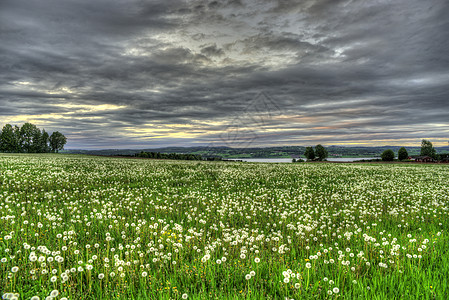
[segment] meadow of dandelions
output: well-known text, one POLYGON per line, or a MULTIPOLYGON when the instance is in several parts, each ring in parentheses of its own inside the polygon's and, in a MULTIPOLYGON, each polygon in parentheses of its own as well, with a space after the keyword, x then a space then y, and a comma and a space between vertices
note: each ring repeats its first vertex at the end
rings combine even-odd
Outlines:
POLYGON ((449 221, 449 166, 439 165, 394 164, 260 164, 229 162, 186 162, 107 158, 70 155, 23 155, 1 154, 0 159, 0 292, 3 299, 332 299, 446 299, 449 294, 449 242, 447 232, 449 221))

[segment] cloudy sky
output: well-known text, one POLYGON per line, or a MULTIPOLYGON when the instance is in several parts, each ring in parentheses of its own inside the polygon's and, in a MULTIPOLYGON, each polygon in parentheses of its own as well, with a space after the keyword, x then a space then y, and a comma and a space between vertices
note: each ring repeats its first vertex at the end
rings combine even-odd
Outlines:
POLYGON ((86 149, 210 145, 245 146, 338 144, 343 145, 419 145, 421 138, 428 138, 438 146, 447 145, 449 138, 449 2, 445 0, 356 0, 177 0, 0 0, 0 125, 31 122, 48 131, 58 130, 68 137, 66 148, 86 149))

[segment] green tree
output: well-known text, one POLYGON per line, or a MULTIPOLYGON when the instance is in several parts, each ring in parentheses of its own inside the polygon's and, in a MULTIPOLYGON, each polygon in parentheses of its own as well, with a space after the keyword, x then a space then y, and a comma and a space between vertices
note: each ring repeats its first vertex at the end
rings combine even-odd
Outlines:
POLYGON ((58 151, 63 149, 67 141, 66 137, 62 134, 59 132, 57 131, 52 133, 49 139, 50 147, 52 152, 58 152, 58 151))
POLYGON ((321 161, 325 160, 328 156, 328 151, 320 144, 318 144, 315 148, 315 153, 319 160, 321 161))
POLYGON ((39 153, 47 153, 51 151, 50 147, 49 146, 49 134, 44 130, 42 130, 42 133, 41 138, 39 144, 39 153))
POLYGON ((395 156, 394 152, 390 149, 386 150, 381 154, 381 157, 382 161, 393 161, 395 156))
POLYGON ((42 133, 40 129, 36 127, 36 128, 33 132, 32 142, 31 151, 33 153, 39 153, 41 152, 42 144, 42 133))
POLYGON ((436 157, 436 151, 434 148, 432 143, 428 140, 423 139, 421 143, 421 156, 427 156, 431 157, 435 159, 436 157))
POLYGON ((13 126, 9 124, 6 124, 3 128, 1 133, 0 136, 0 151, 3 152, 18 152, 19 146, 18 140, 16 134, 16 132, 13 126))
POLYGON ((313 160, 315 157, 315 151, 314 153, 313 147, 306 147, 304 155, 308 160, 313 160))
POLYGON ((24 123, 20 129, 20 138, 22 146, 23 151, 27 153, 37 152, 36 151, 36 146, 39 142, 40 138, 40 131, 34 124, 28 123, 24 123))
POLYGON ((398 152, 398 159, 402 161, 403 160, 407 159, 408 158, 408 154, 407 150, 403 147, 401 147, 398 152))
POLYGON ((19 153, 24 152, 23 147, 23 142, 20 131, 20 127, 16 125, 15 124, 14 129, 15 145, 15 149, 13 152, 19 153))

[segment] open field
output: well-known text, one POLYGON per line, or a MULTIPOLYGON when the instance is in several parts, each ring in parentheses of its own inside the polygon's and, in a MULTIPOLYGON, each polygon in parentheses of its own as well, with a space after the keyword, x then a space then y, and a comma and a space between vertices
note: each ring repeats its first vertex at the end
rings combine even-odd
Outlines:
POLYGON ((66 155, 18 155, 0 154, 0 291, 5 299, 44 299, 53 293, 52 299, 291 299, 445 299, 449 296, 449 275, 449 167, 442 165, 381 164, 263 164, 138 160, 66 155))

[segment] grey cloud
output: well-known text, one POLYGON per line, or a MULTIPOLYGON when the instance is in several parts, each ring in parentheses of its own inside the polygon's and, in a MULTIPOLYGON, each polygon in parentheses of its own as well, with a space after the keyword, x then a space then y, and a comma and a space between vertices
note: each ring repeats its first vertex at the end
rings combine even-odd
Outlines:
POLYGON ((449 7, 448 1, 377 1, 373 2, 314 0, 303 1, 281 0, 275 2, 258 0, 238 1, 67 1, 5 1, 0 3, 0 62, 4 71, 0 73, 0 123, 17 115, 45 115, 40 127, 64 131, 69 137, 69 147, 113 147, 117 144, 142 146, 189 145, 213 142, 232 121, 239 118, 257 134, 259 144, 301 144, 322 138, 322 143, 399 138, 417 139, 421 136, 443 138, 449 131, 446 113, 449 109, 447 86, 449 82, 449 22, 446 17, 449 7), (264 126, 252 123, 255 119, 242 114, 260 92, 266 92, 274 99, 284 117, 268 119, 264 126), (147 124, 155 124, 185 133, 186 139, 169 138, 158 140, 131 135, 120 128, 146 128, 147 124), (65 107, 60 104, 124 106, 119 109, 80 112, 69 105, 65 107), (66 114, 65 118, 45 119, 47 114, 66 114), (190 135, 193 131, 203 133, 198 136, 190 135), (282 61, 291 52, 291 60, 282 61), (271 60, 274 65, 264 65, 271 60))
POLYGON ((203 45, 201 51, 201 53, 207 56, 223 56, 225 53, 223 49, 217 47, 217 46, 215 43, 211 45, 203 45))
POLYGON ((226 48, 231 49, 241 44, 244 46, 242 52, 248 54, 265 49, 270 52, 281 51, 291 51, 297 53, 297 58, 299 59, 312 55, 312 60, 317 58, 321 53, 329 51, 334 52, 321 45, 314 45, 309 42, 303 41, 301 36, 295 34, 289 33, 275 34, 270 32, 268 33, 262 33, 240 40, 236 41, 231 44, 224 45, 226 48))

